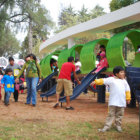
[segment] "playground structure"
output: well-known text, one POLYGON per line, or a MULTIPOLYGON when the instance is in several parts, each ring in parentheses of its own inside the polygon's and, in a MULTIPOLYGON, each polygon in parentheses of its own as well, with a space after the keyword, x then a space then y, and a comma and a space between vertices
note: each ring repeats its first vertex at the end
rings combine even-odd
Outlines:
MULTIPOLYGON (((81 70, 81 74, 85 74, 88 78, 88 76, 92 70, 96 68, 96 54, 94 53, 97 46, 102 45, 104 45, 106 49, 106 55, 109 65, 110 66, 106 69, 106 73, 108 73, 112 72, 113 68, 118 65, 124 67, 124 68, 127 66, 125 60, 126 62, 126 56, 124 59, 124 44, 126 37, 132 43, 135 53, 137 50, 137 46, 140 45, 140 30, 131 30, 113 35, 110 39, 106 38, 102 38, 98 39, 88 42, 85 44, 77 44, 75 45, 74 39, 92 35, 94 36, 94 34, 110 30, 115 28, 120 27, 134 23, 139 22, 140 20, 140 13, 139 9, 140 5, 140 2, 138 2, 132 5, 131 5, 110 13, 78 25, 69 28, 59 33, 53 37, 45 41, 40 47, 40 53, 45 54, 45 52, 49 53, 51 52, 59 46, 68 44, 68 49, 65 49, 58 52, 57 51, 50 54, 43 59, 41 60, 40 64, 42 72, 42 76, 45 78, 51 74, 52 72, 50 64, 52 58, 55 54, 58 58, 58 66, 59 70, 60 70, 63 63, 67 62, 67 60, 69 56, 74 56, 72 57, 77 58, 77 53, 79 58, 82 65, 81 70)), ((134 67, 140 67, 140 53, 137 53, 133 62, 131 66, 134 67)), ((55 94, 56 90, 56 85, 55 85, 46 93, 42 94, 42 98, 44 96, 48 97, 55 94)), ((100 92, 102 95, 105 94, 105 87, 100 87, 98 94, 98 96, 100 92)), ((81 91, 74 89, 74 96, 75 96, 79 95, 81 91)), ((87 86, 91 83, 87 83, 89 84, 83 88, 87 88, 87 86)), ((62 102, 66 101, 62 99, 61 102, 62 102)), ((87 78, 88 80, 86 81, 90 81, 90 77, 89 79, 87 78)), ((94 80, 95 76, 94 78, 91 80, 94 80)), ((74 100, 75 98, 72 97, 74 100)))
MULTIPOLYGON (((83 37, 93 36, 97 33, 101 33, 109 30, 127 25, 138 22, 140 22, 140 13, 139 9, 140 5, 140 1, 136 3, 131 5, 120 9, 110 13, 104 15, 88 21, 71 27, 57 34, 53 37, 47 40, 41 44, 39 52, 45 55, 45 53, 51 53, 43 59, 42 60, 40 64, 41 65, 42 75, 44 78, 50 74, 51 74, 51 69, 49 64, 53 54, 58 56, 58 64, 59 70, 60 70, 63 63, 67 61, 68 56, 74 56, 75 58, 76 53, 74 52, 77 52, 80 56, 80 60, 82 64, 81 71, 84 74, 88 74, 91 70, 95 68, 96 55, 93 52, 97 44, 102 44, 106 46, 106 49, 107 59, 109 63, 109 67, 106 71, 112 71, 112 68, 117 65, 120 65, 124 67, 126 66, 123 56, 123 44, 125 37, 126 37, 131 40, 131 41, 136 52, 137 47, 140 43, 139 38, 140 30, 132 30, 121 33, 119 33, 115 35, 109 39, 103 38, 88 42, 89 43, 83 44, 76 44, 75 46, 75 39, 77 39, 83 37), (68 45, 68 49, 63 50, 59 52, 51 52, 58 47, 66 44, 68 45)), ((132 66, 139 67, 140 67, 140 64, 138 60, 140 59, 140 55, 139 54, 135 56, 135 59, 132 66)))
MULTIPOLYGON (((81 85, 79 85, 75 87, 73 92, 73 96, 71 96, 71 100, 73 100, 81 94, 90 84, 96 77, 100 75, 100 73, 105 70, 104 69, 100 71, 100 72, 93 76, 91 73, 96 67, 96 55, 94 52, 94 50, 97 45, 97 44, 104 45, 106 46, 106 50, 107 58, 109 64, 109 68, 105 71, 110 72, 112 72, 113 68, 118 65, 123 67, 125 68, 126 66, 123 55, 123 44, 125 37, 126 37, 131 40, 132 43, 135 51, 137 50, 137 45, 138 47, 139 43, 140 30, 132 30, 120 33, 119 33, 115 35, 109 39, 103 38, 88 42, 89 43, 84 44, 74 45, 72 48, 63 50, 60 52, 55 52, 49 55, 42 60, 40 64, 43 74, 44 77, 49 76, 46 79, 53 76, 50 65, 50 63, 52 56, 56 54, 58 57, 58 68, 61 69, 62 64, 66 62, 67 62, 68 57, 71 56, 76 57, 76 52, 79 54, 81 63, 82 63, 81 72, 83 74, 87 74, 87 75, 82 81, 81 85)), ((105 87, 100 87, 98 90, 98 101, 104 103, 105 101, 105 96, 103 96, 105 93, 105 87)), ((42 94, 41 95, 42 98, 51 96, 55 94, 56 92, 56 85, 55 85, 46 92, 42 94)), ((140 67, 140 62, 139 64, 140 57, 140 53, 136 53, 135 59, 132 65, 134 67, 140 67)), ((60 100, 61 103, 66 101, 64 96, 60 100)), ((133 97, 133 101, 131 102, 136 102, 135 97, 133 97)))
MULTIPOLYGON (((43 59, 41 60, 40 64, 42 72, 42 75, 44 78, 52 73, 50 65, 50 61, 53 55, 57 55, 58 57, 58 66, 59 70, 60 70, 63 63, 67 62, 67 58, 70 56, 76 57, 75 54, 76 51, 80 56, 80 62, 82 63, 81 72, 83 74, 87 74, 96 67, 96 63, 95 65, 96 59, 96 55, 94 52, 95 46, 98 44, 102 44, 106 46, 106 51, 107 59, 109 64, 109 68, 106 70, 109 72, 111 72, 113 68, 117 65, 124 67, 126 66, 123 55, 123 42, 125 38, 126 37, 131 40, 132 43, 135 50, 135 51, 137 50, 137 46, 140 45, 139 37, 140 35, 140 30, 130 30, 125 32, 119 33, 115 35, 109 39, 103 38, 88 42, 89 43, 84 44, 74 45, 72 48, 63 50, 60 52, 55 52, 47 56, 43 59)), ((134 67, 140 67, 140 54, 136 54, 135 59, 132 65, 134 67)))

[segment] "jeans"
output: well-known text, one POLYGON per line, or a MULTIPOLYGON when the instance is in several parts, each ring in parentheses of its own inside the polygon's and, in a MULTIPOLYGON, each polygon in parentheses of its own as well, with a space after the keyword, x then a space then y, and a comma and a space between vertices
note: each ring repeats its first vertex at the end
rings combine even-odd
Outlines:
POLYGON ((9 104, 9 99, 11 95, 11 92, 5 92, 4 102, 5 104, 9 104))
POLYGON ((26 78, 27 86, 27 94, 26 103, 29 104, 31 103, 31 97, 32 99, 32 104, 34 104, 35 106, 36 102, 36 96, 37 92, 36 94, 37 90, 36 89, 39 79, 38 77, 33 77, 35 78, 26 78))

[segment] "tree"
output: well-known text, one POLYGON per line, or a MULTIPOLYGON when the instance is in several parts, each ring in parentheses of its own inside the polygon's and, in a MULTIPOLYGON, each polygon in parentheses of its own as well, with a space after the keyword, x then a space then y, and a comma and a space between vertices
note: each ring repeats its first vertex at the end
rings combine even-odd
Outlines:
POLYGON ((140 1, 140 0, 112 0, 110 3, 110 10, 113 11, 114 11, 123 7, 125 7, 129 5, 133 4, 139 1, 140 1))
MULTIPOLYGON (((27 54, 29 53, 28 50, 28 37, 27 35, 22 44, 22 48, 21 46, 19 56, 20 59, 24 59, 27 54)), ((34 45, 32 49, 32 53, 39 57, 40 58, 41 58, 41 54, 39 52, 39 48, 41 44, 42 40, 41 40, 38 38, 33 38, 33 43, 34 45)))
POLYGON ((33 41, 33 37, 36 38, 41 38, 41 40, 43 40, 47 38, 47 35, 50 28, 52 28, 53 24, 53 23, 49 15, 49 13, 45 8, 40 5, 40 0, 23 0, 25 1, 21 0, 23 1, 18 1, 18 4, 17 4, 20 10, 20 12, 22 15, 22 17, 27 24, 25 25, 27 25, 28 33, 28 52, 31 53, 32 51, 32 47, 34 46, 33 41))
POLYGON ((59 29, 56 31, 57 33, 67 28, 77 24, 77 14, 76 13, 71 6, 70 4, 68 8, 66 8, 62 9, 61 14, 60 12, 59 20, 58 25, 59 23, 59 29))
POLYGON ((91 19, 95 18, 99 16, 101 16, 107 13, 104 12, 104 8, 100 7, 102 6, 96 5, 90 12, 91 19))
POLYGON ((59 23, 58 21, 59 27, 59 29, 55 32, 57 33, 67 28, 83 22, 85 22, 91 19, 95 18, 104 14, 105 14, 104 9, 98 5, 96 5, 89 13, 88 10, 89 9, 85 8, 84 4, 81 9, 82 10, 76 11, 75 12, 73 8, 70 4, 68 8, 63 8, 60 14, 59 19, 59 23))
MULTIPOLYGON (((21 22, 25 22, 27 24, 23 24, 26 25, 26 30, 28 30, 28 52, 30 53, 32 52, 32 48, 35 44, 34 45, 35 41, 33 43, 33 38, 43 40, 47 39, 47 35, 49 35, 49 32, 52 27, 53 27, 53 23, 49 15, 49 13, 45 8, 40 5, 40 0, 0 0, 0 28, 4 28, 3 27, 3 25, 9 23, 10 21, 10 26, 12 26, 17 27, 18 31, 20 29, 22 29, 21 24, 21 22), (11 24, 12 23, 14 24, 11 24)), ((1 29, 0 30, 1 32, 1 29)))
POLYGON ((19 43, 15 37, 15 36, 7 26, 2 30, 1 30, 0 45, 0 56, 6 56, 4 57, 13 56, 15 54, 19 51, 19 43))
MULTIPOLYGON (((104 10, 105 9, 98 5, 97 5, 92 9, 89 11, 88 10, 84 5, 82 6, 81 10, 77 11, 74 11, 72 7, 71 6, 71 5, 67 8, 62 9, 62 10, 59 17, 59 30, 56 31, 59 32, 67 28, 80 23, 85 22, 89 20, 105 14, 104 10)), ((98 36, 103 37, 110 37, 110 34, 108 33, 104 33, 100 35, 98 34, 96 34, 96 36, 85 37, 78 39, 74 40, 79 44, 83 44, 87 42, 92 40, 97 39, 100 37, 98 36)))
POLYGON ((91 19, 91 15, 88 13, 88 9, 86 8, 85 8, 84 4, 79 12, 78 10, 78 23, 86 22, 87 21, 91 19))
MULTIPOLYGON (((135 3, 139 1, 140 1, 140 0, 112 0, 110 3, 110 10, 113 11, 117 10, 121 8, 135 3)), ((140 28, 140 22, 136 22, 138 23, 135 23, 121 27, 117 28, 113 30, 111 30, 115 33, 123 32, 131 29, 135 29, 140 28)))

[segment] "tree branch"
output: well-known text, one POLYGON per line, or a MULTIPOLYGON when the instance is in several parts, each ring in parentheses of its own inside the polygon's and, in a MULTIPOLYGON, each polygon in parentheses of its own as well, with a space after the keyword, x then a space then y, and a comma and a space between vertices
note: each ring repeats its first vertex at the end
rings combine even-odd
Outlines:
POLYGON ((0 7, 4 5, 8 0, 3 0, 3 1, 0 5, 0 7))
POLYGON ((9 19, 19 16, 27 16, 28 18, 28 15, 24 14, 16 14, 10 17, 9 18, 9 19))
POLYGON ((28 18, 24 18, 21 20, 14 20, 16 21, 8 19, 8 21, 15 23, 27 22, 28 21, 24 21, 28 18))

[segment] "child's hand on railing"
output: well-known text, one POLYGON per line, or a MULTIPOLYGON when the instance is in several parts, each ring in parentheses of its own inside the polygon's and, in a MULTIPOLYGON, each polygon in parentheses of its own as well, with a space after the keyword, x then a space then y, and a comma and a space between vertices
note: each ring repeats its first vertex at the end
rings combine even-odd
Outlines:
POLYGON ((43 82, 42 81, 41 77, 39 80, 39 83, 43 82))
POLYGON ((81 83, 82 82, 78 80, 78 84, 80 85, 81 83))
POLYGON ((94 81, 89 85, 94 86, 95 85, 95 81, 94 81))

